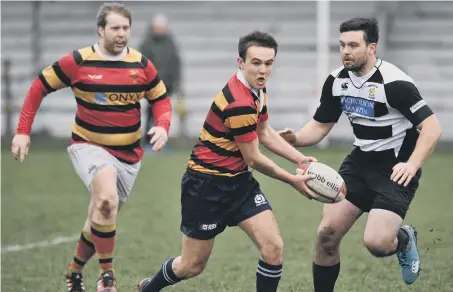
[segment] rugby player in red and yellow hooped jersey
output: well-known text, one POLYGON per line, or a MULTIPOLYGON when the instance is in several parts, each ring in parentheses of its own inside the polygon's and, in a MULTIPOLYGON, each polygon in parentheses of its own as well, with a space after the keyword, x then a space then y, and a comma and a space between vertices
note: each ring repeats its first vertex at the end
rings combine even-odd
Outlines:
POLYGON ((222 233, 228 226, 239 226, 256 244, 260 253, 256 275, 256 292, 276 292, 282 272, 283 242, 270 205, 249 168, 253 168, 268 176, 285 182, 310 199, 316 196, 307 188, 305 181, 313 177, 290 174, 260 152, 259 144, 295 164, 299 164, 316 159, 305 156, 290 145, 271 128, 268 118, 266 85, 277 53, 277 43, 273 37, 264 32, 253 32, 239 39, 238 50, 238 70, 217 95, 210 107, 198 141, 195 146, 188 162, 188 168, 182 179, 181 202, 182 218, 180 228, 183 234, 182 249, 181 255, 167 260, 153 277, 143 279, 138 285, 138 292, 157 292, 166 287, 200 274, 206 266, 213 248, 215 237, 222 233))
POLYGON ((91 192, 91 201, 89 207, 89 214, 84 227, 72 262, 67 269, 66 280, 69 292, 84 291, 84 286, 82 272, 84 265, 96 253, 99 260, 101 274, 97 284, 97 291, 116 291, 116 281, 113 265, 113 257, 115 242, 117 212, 129 195, 140 167, 143 150, 140 145, 141 129, 140 100, 145 98, 149 101, 156 121, 154 127, 148 132, 155 151, 159 151, 166 144, 172 116, 171 105, 165 86, 153 64, 139 52, 127 46, 130 35, 132 18, 130 11, 120 4, 107 3, 101 6, 97 17, 98 33, 101 40, 94 45, 76 50, 44 69, 28 91, 20 116, 17 132, 12 143, 12 155, 21 162, 28 153, 32 123, 43 99, 48 93, 70 86, 77 102, 77 111, 72 130, 72 144, 68 149, 74 169, 91 192))

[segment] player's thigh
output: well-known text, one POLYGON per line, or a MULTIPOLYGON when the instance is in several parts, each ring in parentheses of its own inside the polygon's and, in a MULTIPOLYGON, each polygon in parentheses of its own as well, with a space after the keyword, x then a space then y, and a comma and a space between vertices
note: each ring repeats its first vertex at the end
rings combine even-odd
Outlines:
POLYGON ((320 223, 318 227, 318 240, 322 242, 331 241, 339 241, 350 229, 363 212, 358 207, 347 200, 344 200, 334 204, 324 204, 322 210, 322 218, 320 223))
POLYGON ((116 167, 112 166, 107 166, 98 171, 91 182, 90 187, 91 193, 94 198, 95 202, 99 200, 110 200, 114 199, 118 200, 117 187, 117 171, 116 167))
POLYGON ((346 184, 346 199, 334 204, 323 204, 321 221, 318 227, 318 231, 317 238, 321 243, 333 241, 340 241, 342 237, 346 234, 363 212, 367 212, 370 208, 372 203, 371 192, 367 187, 362 176, 362 166, 360 162, 352 153, 345 157, 345 158, 340 167, 339 172, 346 184))
POLYGON ((382 209, 372 209, 369 213, 366 224, 364 234, 364 242, 368 244, 380 246, 388 246, 392 244, 396 237, 403 220, 399 215, 391 211, 382 209))
POLYGON ((390 179, 392 172, 392 167, 380 167, 375 169, 368 178, 368 184, 370 187, 376 194, 374 201, 371 208, 374 209, 380 209, 392 212, 404 219, 411 203, 414 198, 419 185, 419 180, 421 176, 421 170, 418 171, 411 181, 408 186, 400 185, 390 179))
POLYGON ((366 166, 364 166, 361 160, 353 152, 346 157, 340 167, 339 173, 345 182, 346 188, 346 200, 353 204, 363 212, 368 212, 371 208, 374 198, 374 194, 367 185, 364 176, 366 173, 366 166))
POLYGON ((213 247, 214 243, 214 239, 202 240, 183 235, 182 245, 181 262, 184 266, 193 267, 199 267, 201 270, 205 267, 212 252, 213 247))
POLYGON ((116 180, 117 172, 115 166, 115 162, 112 158, 111 154, 101 147, 86 143, 77 143, 68 147, 67 150, 73 165, 75 171, 88 189, 93 193, 93 185, 95 184, 96 189, 95 193, 102 191, 104 187, 112 186, 112 182, 116 191, 116 180), (107 168, 107 171, 103 170, 107 168), (96 183, 94 181, 96 177, 96 183), (105 178, 108 181, 104 181, 105 178))
POLYGON ((238 225, 253 241, 260 251, 268 246, 277 250, 283 248, 283 242, 275 216, 271 210, 265 210, 239 223, 238 225))
POLYGON ((261 213, 272 209, 272 208, 268 200, 260 188, 259 182, 255 179, 251 173, 247 174, 247 179, 237 187, 231 195, 233 199, 228 207, 227 218, 227 226, 237 226, 241 223, 261 213))
POLYGON ((128 164, 117 160, 116 158, 112 157, 114 159, 116 168, 118 173, 117 178, 117 187, 119 199, 121 203, 121 207, 129 197, 131 193, 137 177, 141 166, 141 162, 133 164, 128 164))
POLYGON ((248 179, 236 189, 233 195, 234 199, 229 206, 227 224, 230 226, 239 226, 254 242, 260 251, 263 257, 267 257, 267 260, 276 261, 280 261, 283 247, 283 241, 280 234, 277 222, 273 213, 270 203, 261 190, 258 182, 250 173, 248 179))

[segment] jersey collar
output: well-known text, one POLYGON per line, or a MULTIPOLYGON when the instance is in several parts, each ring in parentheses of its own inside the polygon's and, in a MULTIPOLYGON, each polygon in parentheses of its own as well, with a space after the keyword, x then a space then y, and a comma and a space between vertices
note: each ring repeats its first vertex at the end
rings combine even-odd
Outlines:
POLYGON ((260 113, 263 108, 264 104, 262 101, 264 95, 263 90, 264 89, 259 89, 259 90, 252 88, 249 84, 245 79, 245 77, 242 72, 243 71, 238 70, 238 71, 236 74, 237 79, 252 92, 253 96, 255 100, 258 99, 260 104, 260 113))
POLYGON ((125 47, 122 52, 118 55, 117 56, 105 55, 101 50, 98 43, 97 43, 93 45, 95 52, 102 58, 109 61, 118 61, 124 58, 127 54, 128 49, 125 47))
POLYGON ((236 75, 237 79, 245 86, 261 101, 262 95, 263 97, 263 92, 261 89, 259 90, 252 88, 249 83, 245 80, 245 76, 243 75, 242 71, 238 70, 237 74, 236 75))

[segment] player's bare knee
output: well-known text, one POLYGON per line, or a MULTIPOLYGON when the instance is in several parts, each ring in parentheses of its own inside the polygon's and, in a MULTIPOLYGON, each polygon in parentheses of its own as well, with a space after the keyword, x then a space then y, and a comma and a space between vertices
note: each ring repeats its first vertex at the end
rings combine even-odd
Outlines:
POLYGON ((189 278, 194 277, 202 273, 205 268, 208 262, 201 259, 196 259, 198 260, 193 260, 189 262, 182 260, 181 265, 183 266, 182 271, 183 269, 183 278, 189 278))
POLYGON ((376 257, 383 257, 388 256, 391 252, 393 241, 388 240, 384 238, 380 238, 379 236, 370 236, 365 235, 364 238, 364 244, 371 254, 375 256, 376 257))
POLYGON ((269 242, 262 246, 260 251, 262 259, 267 263, 269 264, 276 265, 282 264, 283 258, 283 244, 284 246, 283 239, 279 238, 271 242, 269 242))
POLYGON ((388 255, 388 253, 382 246, 378 245, 369 244, 365 244, 365 245, 370 253, 374 256, 377 257, 384 257, 388 255))
POLYGON ((117 214, 118 210, 118 199, 116 194, 111 194, 105 193, 107 194, 101 194, 96 198, 95 209, 98 213, 99 212, 104 219, 112 219, 117 214))
POLYGON ((207 264, 203 263, 199 263, 201 264, 192 265, 188 270, 188 276, 190 277, 194 277, 202 273, 207 264))
POLYGON ((340 235, 339 234, 335 229, 335 228, 328 226, 321 226, 318 228, 317 241, 317 248, 321 251, 329 256, 333 256, 337 253, 341 239, 340 235))

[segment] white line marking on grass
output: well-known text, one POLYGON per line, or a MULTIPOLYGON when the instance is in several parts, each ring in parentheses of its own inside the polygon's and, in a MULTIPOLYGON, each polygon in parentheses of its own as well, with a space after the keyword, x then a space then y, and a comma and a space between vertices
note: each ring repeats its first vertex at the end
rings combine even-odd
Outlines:
POLYGON ((9 245, 1 248, 1 252, 4 253, 15 252, 38 248, 48 247, 61 244, 70 242, 75 241, 80 238, 80 234, 81 233, 69 236, 61 236, 57 237, 52 240, 48 241, 44 241, 32 243, 30 243, 22 245, 17 244, 15 245, 9 245))

